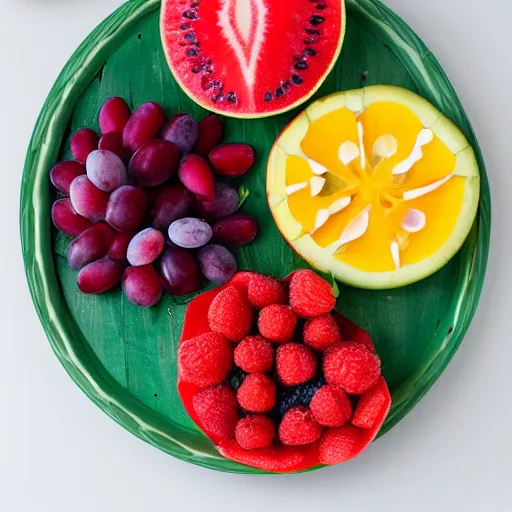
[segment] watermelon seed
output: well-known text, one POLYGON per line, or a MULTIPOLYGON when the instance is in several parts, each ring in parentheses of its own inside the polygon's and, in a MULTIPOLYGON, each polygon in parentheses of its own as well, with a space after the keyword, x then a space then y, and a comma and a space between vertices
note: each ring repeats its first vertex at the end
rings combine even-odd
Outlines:
POLYGON ((193 32, 187 32, 184 37, 187 40, 191 40, 195 39, 195 33, 193 32))
POLYGON ((292 77, 292 82, 297 85, 299 85, 303 83, 303 79, 298 75, 297 74, 293 74, 292 77))
POLYGON ((228 101, 232 103, 236 103, 237 100, 236 97, 235 93, 232 91, 233 92, 229 92, 226 97, 228 101))
POLYGON ((320 35, 320 31, 316 29, 306 28, 305 27, 305 32, 311 35, 321 36, 320 35))
POLYGON ((188 57, 189 56, 192 57, 197 56, 197 51, 194 49, 188 49, 186 53, 188 57))
POLYGON ((182 16, 185 18, 192 20, 198 19, 197 18, 197 13, 189 10, 190 11, 185 11, 182 16))
POLYGON ((278 98, 283 96, 284 94, 284 90, 280 87, 279 86, 276 90, 276 97, 278 97, 278 98))
POLYGON ((312 56, 316 56, 317 54, 316 50, 315 50, 312 48, 305 48, 304 50, 304 54, 307 55, 312 56))
POLYGON ((180 25, 180 29, 183 30, 188 30, 190 28, 190 24, 188 23, 184 23, 180 25))
POLYGON ((291 85, 289 81, 286 81, 282 86, 284 89, 286 91, 290 89, 291 85))
POLYGON ((315 26, 321 24, 324 20, 324 18, 320 16, 316 15, 315 15, 311 17, 310 20, 311 25, 315 26))
POLYGON ((264 97, 264 101, 268 102, 272 100, 272 94, 269 92, 267 92, 264 97))
POLYGON ((198 1, 196 1, 191 4, 191 8, 194 8, 199 6, 200 4, 200 2, 198 1))
POLYGON ((200 72, 201 70, 198 66, 195 66, 192 68, 192 72, 196 74, 200 72))
POLYGON ((294 68, 299 70, 303 70, 307 69, 308 66, 306 62, 297 62, 294 66, 294 68))
POLYGON ((327 5, 325 4, 317 4, 315 9, 322 10, 326 9, 327 5))

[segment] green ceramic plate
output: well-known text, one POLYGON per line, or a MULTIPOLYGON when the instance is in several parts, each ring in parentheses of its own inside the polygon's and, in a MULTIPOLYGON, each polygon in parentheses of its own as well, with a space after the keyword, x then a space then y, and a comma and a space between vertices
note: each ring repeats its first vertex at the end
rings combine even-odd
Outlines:
MULTIPOLYGON (((144 440, 178 458, 213 469, 242 473, 260 472, 222 458, 188 418, 176 394, 176 351, 185 305, 166 295, 158 306, 144 311, 125 301, 119 288, 101 296, 85 296, 76 289, 76 273, 68 269, 64 256, 69 240, 51 229, 50 208, 53 197, 48 178, 49 170, 58 159, 69 158, 69 133, 83 126, 97 127, 97 111, 104 100, 113 95, 123 96, 133 107, 151 99, 163 104, 168 114, 186 110, 200 118, 205 112, 185 96, 170 75, 160 44, 158 24, 159 0, 129 0, 90 34, 68 62, 49 95, 38 120, 28 152, 21 192, 21 233, 27 276, 34 303, 55 353, 71 377, 98 406, 122 426, 144 440)), ((339 62, 313 100, 332 92, 372 84, 395 84, 420 93, 459 125, 476 150, 483 180, 479 216, 463 249, 445 268, 422 282, 401 289, 376 292, 342 287, 338 309, 370 332, 382 358, 384 374, 392 391, 394 404, 381 433, 387 432, 413 408, 444 370, 463 340, 476 308, 486 268, 490 230, 490 196, 484 166, 475 137, 453 88, 433 55, 406 24, 377 0, 347 0, 348 27, 345 44, 339 62)), ((243 140, 255 146, 259 159, 244 183, 252 192, 244 208, 260 218, 262 232, 258 240, 238 254, 241 267, 282 277, 304 264, 288 247, 274 226, 265 198, 265 159, 278 132, 296 115, 297 111, 262 120, 226 120, 227 140, 243 140)))

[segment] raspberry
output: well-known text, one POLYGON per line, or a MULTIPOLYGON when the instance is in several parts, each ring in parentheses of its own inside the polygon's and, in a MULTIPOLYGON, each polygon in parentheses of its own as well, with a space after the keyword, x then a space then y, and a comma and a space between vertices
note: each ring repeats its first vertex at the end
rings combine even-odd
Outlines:
POLYGON ((211 330, 225 335, 231 341, 237 342, 243 339, 251 330, 253 319, 253 310, 248 301, 236 287, 232 286, 228 286, 215 297, 210 306, 208 313, 208 320, 211 330))
POLYGON ((271 343, 261 336, 248 336, 238 344, 234 352, 234 359, 236 365, 246 372, 251 373, 264 373, 269 372, 273 369, 274 351, 271 343))
POLYGON ((178 354, 178 362, 179 376, 183 381, 191 383, 203 388, 220 383, 225 379, 232 366, 232 348, 228 341, 222 334, 216 333, 206 333, 183 342, 179 347, 178 354))
POLYGON ((238 405, 234 391, 228 385, 221 385, 210 387, 196 394, 193 398, 193 409, 204 431, 211 435, 221 439, 231 439, 235 434, 235 429, 238 419, 237 409, 238 405))
POLYGON ((333 295, 331 285, 311 270, 299 270, 294 273, 291 278, 289 290, 289 301, 292 308, 299 317, 306 318, 310 318, 330 313, 336 305, 336 299, 333 295))
POLYGON ((238 421, 235 431, 235 438, 242 448, 249 450, 265 448, 271 445, 276 436, 276 430, 274 422, 264 415, 249 415, 238 421))
POLYGON ((246 377, 238 390, 237 395, 238 401, 241 407, 247 411, 252 412, 261 413, 269 411, 274 407, 276 399, 276 388, 275 384, 268 376, 261 374, 251 374, 246 377))
POLYGON ((362 440, 363 432, 352 426, 347 425, 342 427, 328 429, 321 438, 319 444, 319 459, 322 464, 327 465, 331 465, 345 462, 358 455, 363 447, 362 440))
POLYGON ((284 445, 293 446, 303 445, 312 443, 319 439, 322 434, 323 429, 314 418, 310 410, 301 406, 290 410, 285 414, 279 427, 279 438, 284 445))
POLYGON ((276 358, 276 363, 277 373, 280 380, 285 386, 291 386, 306 382, 314 377, 317 369, 317 360, 314 354, 310 348, 302 344, 296 343, 289 343, 278 347, 276 358))
POLYGON ((381 377, 375 386, 364 392, 359 401, 351 422, 354 426, 366 429, 372 428, 381 417, 385 406, 390 403, 391 400, 388 388, 383 377, 381 377))
POLYGON ((323 315, 307 321, 304 327, 303 334, 304 342, 315 350, 323 351, 341 341, 339 326, 331 315, 323 315))
POLYGON ((250 303, 255 307, 260 309, 273 304, 286 304, 287 300, 285 287, 279 280, 259 274, 255 274, 251 279, 248 289, 248 295, 250 303))
POLYGON ((323 367, 325 379, 328 383, 338 385, 346 392, 352 394, 360 394, 375 385, 380 375, 380 359, 365 346, 357 343, 347 342, 332 347, 325 352, 324 356, 323 367))
POLYGON ((332 385, 326 385, 319 389, 314 395, 310 403, 310 407, 314 417, 322 425, 328 427, 340 427, 351 418, 352 410, 352 406, 349 398, 345 392, 339 387, 332 385))
POLYGON ((289 306, 276 304, 265 307, 260 312, 258 322, 258 327, 260 334, 269 340, 278 343, 288 342, 292 339, 297 323, 297 319, 296 315, 289 306))

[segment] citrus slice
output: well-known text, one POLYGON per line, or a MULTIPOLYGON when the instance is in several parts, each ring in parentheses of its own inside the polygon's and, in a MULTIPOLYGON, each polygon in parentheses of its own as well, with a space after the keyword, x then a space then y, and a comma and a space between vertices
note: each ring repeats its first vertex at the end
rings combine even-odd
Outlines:
POLYGON ((279 230, 295 250, 315 268, 333 274, 338 280, 357 287, 374 289, 395 288, 423 279, 441 268, 459 249, 469 233, 477 211, 480 187, 479 170, 473 150, 460 130, 427 101, 412 92, 393 86, 374 86, 358 90, 338 93, 316 101, 297 117, 279 136, 270 154, 267 172, 267 192, 269 205, 279 230))

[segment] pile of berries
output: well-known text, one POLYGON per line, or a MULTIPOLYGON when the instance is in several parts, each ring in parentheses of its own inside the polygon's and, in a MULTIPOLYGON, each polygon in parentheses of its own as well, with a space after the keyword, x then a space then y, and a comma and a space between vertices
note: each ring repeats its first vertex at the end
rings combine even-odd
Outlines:
POLYGON ((361 440, 365 430, 378 426, 387 412, 389 393, 381 372, 381 364, 371 341, 364 331, 357 329, 360 335, 347 339, 342 338, 340 326, 344 319, 333 311, 336 303, 330 284, 311 270, 299 270, 286 282, 256 273, 240 272, 213 299, 207 313, 209 332, 181 341, 178 357, 179 380, 193 386, 192 415, 202 430, 218 445, 233 439, 244 450, 257 450, 316 445, 320 464, 335 464, 352 458, 362 450, 361 440))
POLYGON ((237 212, 240 205, 239 192, 225 181, 245 174, 254 162, 254 152, 250 145, 238 143, 219 144, 223 134, 222 122, 217 115, 209 115, 198 123, 189 115, 182 113, 176 115, 166 122, 163 108, 155 102, 144 103, 132 113, 123 99, 115 97, 105 101, 99 112, 100 137, 91 128, 79 129, 71 138, 70 147, 75 160, 60 162, 51 169, 50 178, 60 195, 53 205, 51 214, 54 225, 61 231, 76 237, 68 248, 69 267, 78 271, 78 286, 82 292, 96 294, 109 290, 122 280, 124 292, 130 301, 140 306, 152 306, 160 300, 163 286, 170 294, 181 295, 197 291, 203 285, 203 279, 222 284, 237 272, 237 261, 228 247, 237 247, 251 242, 257 236, 258 224, 252 216, 237 212))

